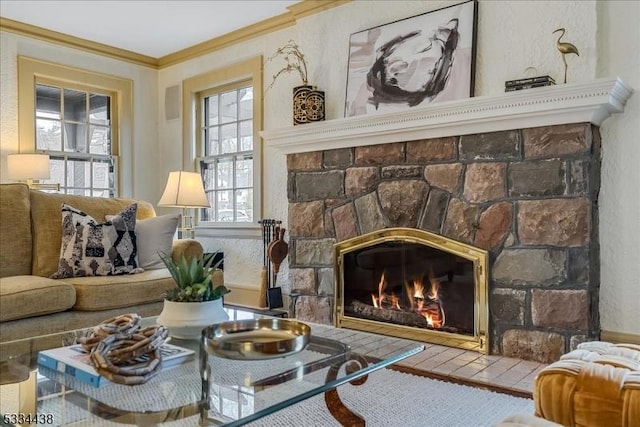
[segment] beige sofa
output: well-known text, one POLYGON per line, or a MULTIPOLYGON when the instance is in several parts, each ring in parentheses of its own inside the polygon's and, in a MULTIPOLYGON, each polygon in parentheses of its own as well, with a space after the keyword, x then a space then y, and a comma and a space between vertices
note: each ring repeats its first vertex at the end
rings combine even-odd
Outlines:
MULTIPOLYGON (((118 198, 110 199, 47 193, 31 190, 25 184, 0 184, 0 343, 92 326, 103 320, 125 313, 137 313, 143 316, 157 315, 162 310, 162 293, 175 285, 167 269, 161 268, 128 275, 80 277, 53 280, 49 278, 58 268, 62 235, 62 224, 61 205, 65 203, 85 212, 97 220, 104 220, 105 216, 116 214, 135 200, 118 198)), ((179 257, 183 252, 187 257, 202 253, 202 247, 196 240, 175 240, 173 246, 172 257, 179 257)), ((143 201, 135 201, 138 205, 136 219, 140 220, 156 216, 152 205, 143 201)))

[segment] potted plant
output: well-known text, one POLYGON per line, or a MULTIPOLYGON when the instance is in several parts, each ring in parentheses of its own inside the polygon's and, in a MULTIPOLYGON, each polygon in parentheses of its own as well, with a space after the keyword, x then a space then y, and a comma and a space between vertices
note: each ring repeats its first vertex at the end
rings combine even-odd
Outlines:
POLYGON ((189 261, 183 256, 176 262, 169 256, 160 256, 163 262, 174 280, 176 287, 164 293, 164 306, 157 322, 169 329, 169 334, 175 338, 188 339, 198 338, 203 328, 212 324, 228 320, 228 316, 223 307, 223 296, 231 291, 225 287, 222 271, 218 267, 222 260, 214 262, 215 252, 198 257, 192 257, 189 261))
POLYGON ((307 63, 304 54, 300 51, 299 47, 293 40, 289 40, 285 45, 277 49, 274 54, 267 58, 265 64, 274 60, 279 57, 284 59, 285 65, 272 76, 272 80, 267 89, 268 90, 273 86, 280 75, 293 72, 299 74, 303 85, 293 87, 293 119, 294 125, 316 121, 324 120, 325 116, 325 98, 324 91, 317 90, 315 86, 308 85, 308 78, 307 63))

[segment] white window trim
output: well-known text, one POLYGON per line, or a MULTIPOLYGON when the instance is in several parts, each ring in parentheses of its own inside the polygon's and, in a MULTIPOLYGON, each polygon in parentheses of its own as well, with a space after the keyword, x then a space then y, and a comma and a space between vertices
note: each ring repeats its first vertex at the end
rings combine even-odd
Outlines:
POLYGON ((262 141, 260 134, 263 124, 263 114, 262 55, 219 69, 186 79, 182 83, 183 127, 183 169, 189 171, 199 171, 198 158, 203 155, 202 147, 196 145, 198 128, 196 128, 199 94, 212 88, 225 85, 244 80, 250 80, 253 90, 253 117, 254 165, 253 188, 254 223, 244 223, 220 224, 208 223, 204 225, 195 224, 199 235, 214 237, 257 238, 261 237, 261 228, 257 222, 262 216, 263 207, 262 162, 262 141))
POLYGON ((36 148, 35 103, 35 81, 49 79, 83 85, 88 88, 93 88, 114 93, 112 100, 115 116, 111 118, 118 124, 112 127, 112 135, 114 142, 112 152, 116 159, 116 195, 122 197, 131 197, 133 192, 133 84, 131 80, 71 67, 31 58, 18 56, 18 96, 19 152, 24 153, 34 152, 36 148))

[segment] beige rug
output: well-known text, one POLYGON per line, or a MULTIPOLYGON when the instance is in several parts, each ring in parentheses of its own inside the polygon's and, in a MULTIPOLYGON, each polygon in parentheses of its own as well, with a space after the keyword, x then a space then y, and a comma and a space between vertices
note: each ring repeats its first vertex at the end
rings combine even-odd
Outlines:
MULTIPOLYGON (((366 383, 360 386, 345 385, 339 388, 339 393, 343 401, 353 411, 364 417, 369 427, 423 427, 427 426, 444 427, 469 427, 492 426, 513 414, 534 414, 534 405, 533 400, 451 383, 386 369, 371 373, 366 383)), ((323 396, 317 396, 273 415, 263 418, 249 425, 253 427, 341 426, 325 409, 323 396)))
MULTIPOLYGON (((367 382, 361 386, 344 385, 339 388, 339 394, 348 407, 365 418, 368 427, 422 427, 426 426, 447 427, 470 427, 493 426, 513 414, 534 414, 534 405, 532 400, 457 384, 432 379, 387 369, 383 369, 369 375, 367 382)), ((323 395, 319 395, 249 424, 252 427, 339 427, 339 423, 330 415, 326 408, 323 395)), ((76 426, 108 426, 123 425, 98 418, 73 405, 68 405, 64 415, 66 422, 76 426)), ((198 426, 199 416, 188 418, 163 424, 169 426, 198 426)), ((277 386, 270 393, 278 393, 277 386)))

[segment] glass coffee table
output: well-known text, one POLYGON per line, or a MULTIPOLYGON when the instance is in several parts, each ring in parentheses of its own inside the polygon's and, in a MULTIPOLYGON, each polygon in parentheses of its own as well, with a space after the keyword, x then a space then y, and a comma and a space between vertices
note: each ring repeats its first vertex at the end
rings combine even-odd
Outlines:
MULTIPOLYGON (((302 351, 283 357, 266 360, 232 360, 219 357, 200 351, 200 341, 171 339, 170 343, 195 350, 197 357, 182 364, 164 369, 147 383, 133 386, 110 383, 97 387, 81 382, 69 375, 34 365, 35 354, 17 357, 12 361, 14 380, 19 380, 20 372, 28 377, 18 384, 20 407, 16 412, 8 412, 2 404, 3 421, 14 424, 27 424, 31 421, 47 425, 106 425, 115 424, 152 425, 167 423, 171 425, 213 425, 240 426, 277 412, 314 396, 324 394, 327 410, 343 425, 365 425, 366 414, 355 414, 340 399, 338 388, 347 383, 366 387, 367 375, 422 351, 425 347, 417 342, 307 323, 311 328, 309 343, 302 351)), ((231 320, 256 319, 265 317, 259 314, 227 308, 231 320)), ((67 345, 70 340, 78 332, 71 332, 65 335, 67 345)), ((1 398, 12 392, 3 386, 1 398)), ((5 369, 3 382, 11 381, 5 369)), ((151 325, 156 319, 150 318, 143 320, 151 325)), ((3 361, 6 369, 8 361, 3 361)))

